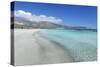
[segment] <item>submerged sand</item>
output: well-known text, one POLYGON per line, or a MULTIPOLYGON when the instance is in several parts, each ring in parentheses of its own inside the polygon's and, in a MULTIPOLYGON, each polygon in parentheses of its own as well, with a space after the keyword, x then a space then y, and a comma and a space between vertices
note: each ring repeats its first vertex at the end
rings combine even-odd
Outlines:
POLYGON ((22 65, 26 65, 41 64, 45 64, 58 63, 73 62, 73 59, 72 58, 66 50, 62 47, 61 47, 58 45, 52 42, 45 38, 40 36, 40 34, 38 34, 38 31, 40 31, 40 29, 15 29, 14 32, 14 45, 15 51, 14 49, 15 53, 15 65, 17 66, 22 65))

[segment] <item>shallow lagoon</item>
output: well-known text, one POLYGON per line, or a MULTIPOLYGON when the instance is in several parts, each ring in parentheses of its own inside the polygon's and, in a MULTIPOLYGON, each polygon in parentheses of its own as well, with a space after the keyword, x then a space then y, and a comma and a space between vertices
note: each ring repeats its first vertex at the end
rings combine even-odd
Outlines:
POLYGON ((97 32, 90 31, 86 31, 74 30, 65 30, 51 29, 43 29, 45 30, 40 30, 39 33, 42 37, 46 38, 57 45, 61 46, 62 47, 66 50, 67 54, 68 52, 69 54, 73 59, 74 62, 89 61, 96 61, 97 59, 97 32))

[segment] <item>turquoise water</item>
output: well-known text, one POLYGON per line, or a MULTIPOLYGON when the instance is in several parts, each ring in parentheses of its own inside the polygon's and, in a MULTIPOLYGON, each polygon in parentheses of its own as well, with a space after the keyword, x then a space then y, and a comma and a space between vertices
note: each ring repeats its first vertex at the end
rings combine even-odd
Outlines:
POLYGON ((72 60, 76 62, 87 61, 96 61, 97 59, 97 32, 89 31, 85 31, 71 30, 61 30, 51 29, 47 30, 49 29, 43 29, 45 30, 41 30, 39 33, 41 36, 46 38, 51 41, 53 41, 60 44, 60 46, 64 47, 64 49, 65 49, 68 54, 69 52, 69 55, 74 59, 72 60))

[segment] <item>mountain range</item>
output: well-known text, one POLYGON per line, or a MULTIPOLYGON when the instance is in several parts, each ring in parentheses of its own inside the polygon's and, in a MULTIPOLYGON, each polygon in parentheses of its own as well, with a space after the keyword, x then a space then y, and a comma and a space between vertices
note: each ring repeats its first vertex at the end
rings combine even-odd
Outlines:
POLYGON ((31 28, 35 29, 33 28, 37 29, 35 28, 46 29, 65 29, 78 30, 86 30, 97 31, 97 29, 91 29, 86 27, 80 26, 69 26, 58 23, 56 23, 48 21, 37 21, 39 22, 35 21, 29 21, 25 19, 21 18, 17 18, 16 16, 16 18, 12 17, 11 20, 11 26, 12 30, 14 28, 29 29, 33 29, 31 28))

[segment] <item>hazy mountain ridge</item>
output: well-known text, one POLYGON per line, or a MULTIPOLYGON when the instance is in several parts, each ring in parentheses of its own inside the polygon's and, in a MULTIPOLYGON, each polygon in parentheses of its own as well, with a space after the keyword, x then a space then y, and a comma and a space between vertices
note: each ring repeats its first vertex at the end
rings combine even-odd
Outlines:
POLYGON ((24 18, 20 18, 16 17, 17 18, 11 18, 11 23, 12 21, 11 26, 12 28, 16 28, 27 29, 34 28, 47 29, 65 29, 78 30, 85 30, 98 31, 95 29, 91 29, 86 27, 78 26, 69 26, 65 25, 52 22, 48 21, 38 21, 40 22, 33 21, 29 21, 24 18))

